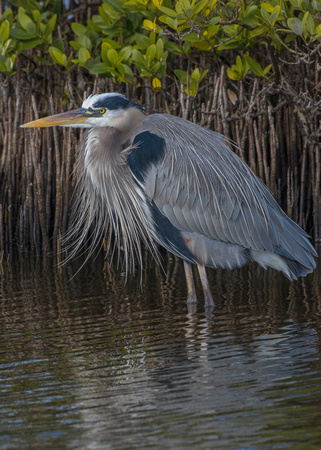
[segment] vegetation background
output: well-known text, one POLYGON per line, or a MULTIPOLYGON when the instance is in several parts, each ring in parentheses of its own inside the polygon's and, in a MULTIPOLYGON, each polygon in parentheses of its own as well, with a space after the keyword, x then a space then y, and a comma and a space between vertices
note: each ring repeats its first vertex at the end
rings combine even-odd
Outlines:
POLYGON ((220 1, 216 0, 85 0, 74 1, 47 0, 0 1, 0 243, 1 257, 10 257, 16 248, 23 252, 32 251, 59 254, 61 237, 67 230, 74 183, 74 150, 81 133, 67 129, 24 130, 19 128, 21 124, 42 116, 77 107, 88 94, 117 91, 124 93, 131 99, 145 104, 148 113, 161 112, 178 115, 224 134, 236 142, 239 155, 267 185, 288 215, 314 236, 316 244, 321 241, 320 148, 321 122, 321 60, 321 0, 220 1))

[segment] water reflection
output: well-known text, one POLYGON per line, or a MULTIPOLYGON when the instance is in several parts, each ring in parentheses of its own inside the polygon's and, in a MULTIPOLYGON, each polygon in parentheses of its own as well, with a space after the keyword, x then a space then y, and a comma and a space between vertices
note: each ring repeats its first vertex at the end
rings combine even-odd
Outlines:
POLYGON ((124 285, 124 277, 98 259, 76 274, 79 265, 71 265, 59 271, 52 261, 30 260, 4 266, 1 278, 0 296, 0 448, 40 447, 71 448, 248 448, 317 448, 321 439, 320 295, 321 268, 307 278, 291 284, 280 274, 264 271, 254 266, 231 272, 212 271, 209 276, 217 307, 207 315, 201 305, 193 315, 186 310, 186 290, 182 265, 170 259, 165 264, 166 274, 156 270, 153 264, 143 275, 141 288, 139 276, 124 285))

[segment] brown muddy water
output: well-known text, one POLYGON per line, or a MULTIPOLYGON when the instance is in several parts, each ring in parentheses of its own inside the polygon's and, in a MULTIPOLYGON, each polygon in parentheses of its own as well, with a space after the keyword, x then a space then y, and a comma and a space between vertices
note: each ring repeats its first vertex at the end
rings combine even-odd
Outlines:
POLYGON ((69 449, 280 449, 321 449, 321 443, 321 266, 305 279, 292 283, 279 273, 263 270, 255 265, 232 271, 209 271, 209 277, 216 304, 213 312, 205 311, 201 301, 196 311, 188 311, 186 305, 186 289, 182 264, 171 259, 165 261, 165 274, 153 268, 143 273, 141 290, 139 274, 124 285, 124 274, 108 267, 100 257, 89 263, 77 274, 78 262, 59 270, 52 260, 18 259, 3 265, 0 280, 0 449, 46 448, 69 449))

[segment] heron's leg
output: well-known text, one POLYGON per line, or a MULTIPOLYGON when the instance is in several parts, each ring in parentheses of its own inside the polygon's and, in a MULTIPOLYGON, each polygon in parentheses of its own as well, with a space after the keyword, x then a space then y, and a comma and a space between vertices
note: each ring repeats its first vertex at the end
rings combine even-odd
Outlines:
POLYGON ((191 264, 185 261, 183 261, 184 263, 184 267, 186 279, 187 287, 187 302, 188 304, 193 303, 197 303, 198 301, 196 294, 191 264))
POLYGON ((203 290, 204 294, 205 306, 208 306, 213 307, 214 303, 210 289, 210 288, 207 277, 206 270, 204 265, 197 265, 203 290))

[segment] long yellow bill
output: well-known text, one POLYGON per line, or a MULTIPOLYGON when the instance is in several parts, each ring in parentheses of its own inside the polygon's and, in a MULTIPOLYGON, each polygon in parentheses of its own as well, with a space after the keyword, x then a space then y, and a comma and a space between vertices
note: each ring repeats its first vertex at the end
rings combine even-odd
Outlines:
POLYGON ((66 112, 46 117, 21 125, 21 127, 26 128, 46 127, 59 126, 71 126, 84 123, 89 118, 88 113, 86 114, 84 108, 73 110, 66 112))

